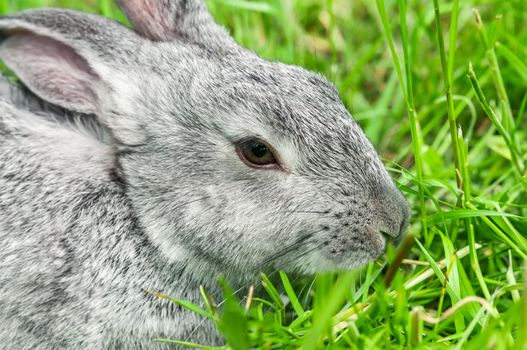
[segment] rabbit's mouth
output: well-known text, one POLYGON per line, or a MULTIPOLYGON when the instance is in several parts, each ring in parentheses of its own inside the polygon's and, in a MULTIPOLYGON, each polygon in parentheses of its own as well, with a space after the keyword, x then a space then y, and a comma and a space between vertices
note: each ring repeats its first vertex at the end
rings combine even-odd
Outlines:
POLYGON ((386 239, 385 233, 383 231, 371 228, 372 227, 367 227, 366 232, 366 237, 371 243, 373 247, 376 251, 380 251, 384 252, 386 239))
POLYGON ((387 238, 379 230, 366 226, 360 234, 352 236, 344 232, 334 232, 325 236, 324 239, 314 246, 314 249, 307 249, 310 252, 294 263, 305 273, 310 274, 318 272, 331 271, 342 271, 359 268, 372 261, 378 258, 384 254, 386 245, 387 238))
POLYGON ((332 248, 329 251, 325 250, 319 250, 315 252, 310 256, 306 256, 302 261, 296 262, 297 270, 303 274, 310 275, 321 272, 330 272, 347 271, 363 267, 363 266, 376 259, 385 251, 385 250, 373 252, 364 247, 354 246, 348 246, 341 250, 332 248))
POLYGON ((385 242, 389 243, 395 246, 396 246, 401 242, 402 238, 402 236, 396 235, 382 230, 380 231, 379 231, 383 238, 384 238, 385 242))

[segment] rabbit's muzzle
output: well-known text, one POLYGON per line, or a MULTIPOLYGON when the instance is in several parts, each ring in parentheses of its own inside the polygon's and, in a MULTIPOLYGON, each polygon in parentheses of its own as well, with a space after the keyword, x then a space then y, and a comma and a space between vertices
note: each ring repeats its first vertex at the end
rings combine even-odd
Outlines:
POLYGON ((364 263, 368 260, 375 259, 384 253, 387 240, 396 244, 403 237, 408 225, 410 211, 406 200, 396 187, 391 184, 389 187, 375 193, 350 195, 347 204, 332 209, 330 213, 332 223, 325 225, 326 231, 324 239, 325 255, 339 266, 346 263, 348 259, 359 260, 364 263), (369 257, 362 260, 363 254, 369 257))

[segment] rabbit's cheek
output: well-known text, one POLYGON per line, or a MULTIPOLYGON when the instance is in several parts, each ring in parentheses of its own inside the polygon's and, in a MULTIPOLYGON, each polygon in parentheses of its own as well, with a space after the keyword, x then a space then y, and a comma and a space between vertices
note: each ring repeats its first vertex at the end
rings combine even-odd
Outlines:
POLYGON ((327 249, 328 249, 329 254, 334 258, 338 259, 344 257, 349 254, 350 241, 347 239, 343 237, 338 237, 334 242, 334 243, 329 245, 327 249))
POLYGON ((365 231, 365 232, 358 236, 351 237, 347 235, 332 235, 329 241, 326 241, 325 247, 326 253, 330 255, 332 258, 337 259, 344 258, 342 259, 352 258, 357 255, 357 252, 364 252, 370 255, 369 259, 375 259, 384 252, 385 246, 384 238, 378 233, 368 230, 365 231))

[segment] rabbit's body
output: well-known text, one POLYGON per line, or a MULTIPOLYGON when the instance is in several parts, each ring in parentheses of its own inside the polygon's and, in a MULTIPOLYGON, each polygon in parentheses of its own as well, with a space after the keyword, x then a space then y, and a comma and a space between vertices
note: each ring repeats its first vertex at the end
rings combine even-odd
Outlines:
POLYGON ((200 318, 144 292, 144 288, 165 292, 173 296, 195 301, 199 285, 186 275, 184 269, 175 264, 167 264, 152 245, 146 241, 117 175, 111 176, 115 161, 111 147, 97 139, 90 128, 77 124, 56 121, 17 108, 4 99, 0 104, 0 197, 0 240, 2 247, 0 254, 0 336, 2 347, 10 349, 100 349, 112 344, 109 348, 140 349, 142 345, 152 348, 151 339, 159 337, 184 337, 198 326, 208 329, 198 340, 211 342, 216 334, 200 318))
POLYGON ((293 66, 269 62, 236 45, 226 31, 214 23, 201 0, 121 0, 121 5, 137 32, 102 17, 58 9, 28 11, 0 18, 0 57, 26 86, 21 89, 0 78, 0 315, 0 345, 15 349, 134 349, 164 347, 151 342, 152 338, 168 338, 215 345, 221 342, 210 321, 145 292, 149 290, 200 304, 200 284, 219 300, 217 277, 222 274, 232 286, 248 286, 261 271, 270 272, 278 269, 303 273, 359 267, 383 254, 386 235, 397 238, 404 232, 408 221, 408 205, 384 169, 374 149, 341 102, 336 89, 322 77, 293 66))

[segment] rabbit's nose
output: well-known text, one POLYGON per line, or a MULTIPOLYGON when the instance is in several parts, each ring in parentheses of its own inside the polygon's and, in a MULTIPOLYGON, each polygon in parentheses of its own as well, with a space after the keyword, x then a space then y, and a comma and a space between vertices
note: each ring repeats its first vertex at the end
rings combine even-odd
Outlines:
POLYGON ((394 187, 386 191, 378 202, 379 206, 378 221, 379 219, 379 230, 393 240, 399 240, 404 234, 408 226, 410 215, 410 209, 406 200, 399 190, 394 187))

